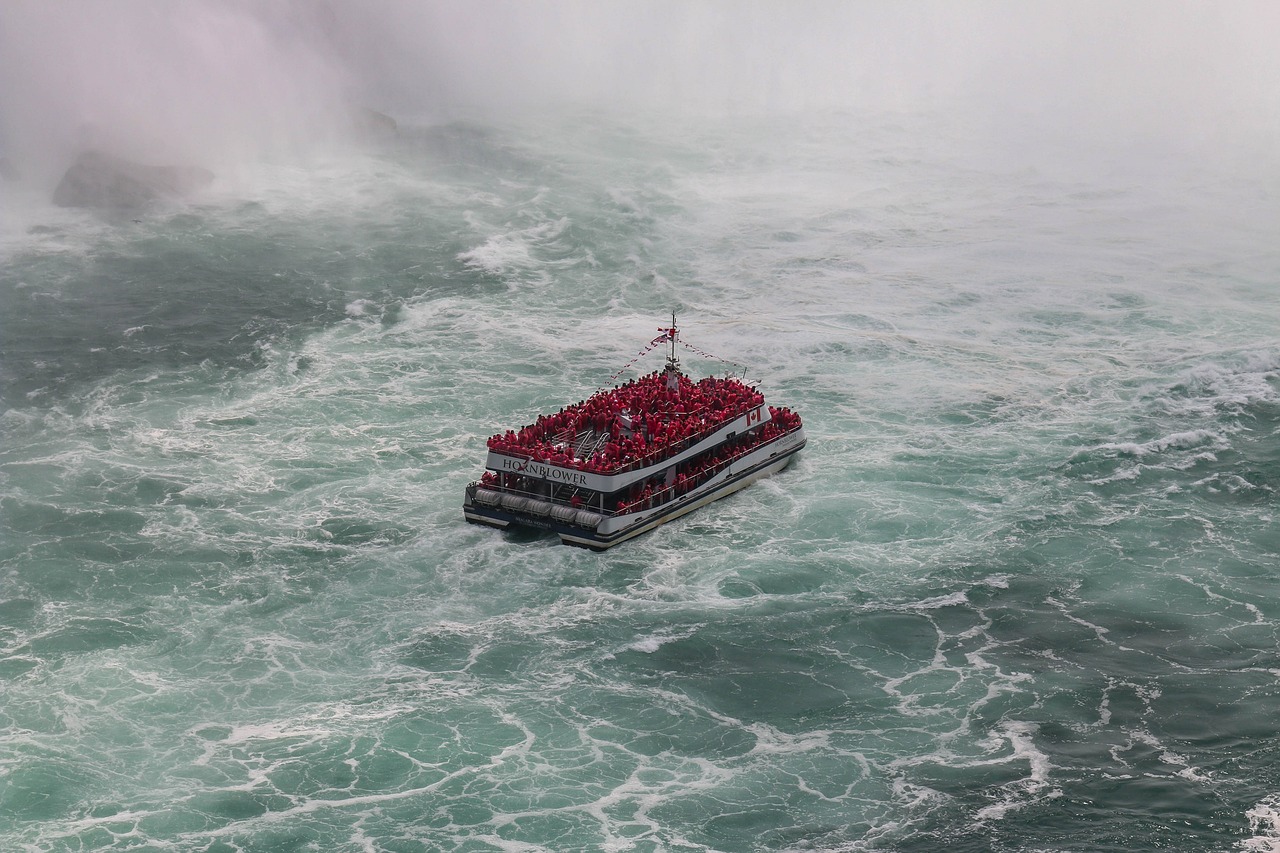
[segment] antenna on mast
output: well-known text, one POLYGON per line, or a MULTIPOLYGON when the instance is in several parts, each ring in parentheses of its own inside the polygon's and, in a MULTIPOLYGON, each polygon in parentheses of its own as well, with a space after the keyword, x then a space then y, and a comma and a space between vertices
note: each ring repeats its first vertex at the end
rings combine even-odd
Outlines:
POLYGON ((671 327, 666 330, 670 345, 670 349, 665 372, 666 383, 669 390, 675 391, 679 388, 678 378, 680 374, 680 367, 679 360, 676 354, 676 346, 678 334, 676 323, 676 316, 673 310, 671 327))
POLYGON ((670 346, 670 353, 668 359, 668 365, 678 370, 679 364, 676 354, 676 345, 678 333, 676 325, 676 316, 674 312, 672 314, 672 324, 669 330, 670 346))

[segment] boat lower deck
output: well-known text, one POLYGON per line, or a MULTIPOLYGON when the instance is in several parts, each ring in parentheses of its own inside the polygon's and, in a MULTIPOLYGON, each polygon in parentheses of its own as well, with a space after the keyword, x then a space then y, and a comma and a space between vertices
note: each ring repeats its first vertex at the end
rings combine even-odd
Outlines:
POLYGON ((564 544, 602 551, 642 534, 707 504, 733 493, 762 478, 782 470, 807 443, 801 429, 746 454, 705 483, 678 498, 655 507, 634 512, 605 516, 583 513, 585 523, 563 521, 567 514, 534 512, 506 506, 501 501, 488 505, 473 499, 474 493, 470 493, 463 510, 467 521, 505 529, 514 526, 546 529, 557 533, 564 544))

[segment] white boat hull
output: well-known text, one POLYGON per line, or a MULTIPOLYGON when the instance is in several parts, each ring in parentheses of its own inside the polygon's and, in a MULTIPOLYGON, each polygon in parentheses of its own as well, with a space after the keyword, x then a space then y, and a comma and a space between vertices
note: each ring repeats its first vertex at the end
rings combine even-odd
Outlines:
POLYGON ((578 524, 566 524, 544 514, 527 512, 498 505, 487 506, 477 501, 469 494, 464 507, 464 515, 469 522, 507 529, 513 526, 547 529, 556 532, 564 544, 602 551, 633 538, 747 486, 786 467, 807 442, 802 428, 759 447, 737 459, 705 483, 679 498, 654 508, 620 515, 602 516, 594 527, 578 524))

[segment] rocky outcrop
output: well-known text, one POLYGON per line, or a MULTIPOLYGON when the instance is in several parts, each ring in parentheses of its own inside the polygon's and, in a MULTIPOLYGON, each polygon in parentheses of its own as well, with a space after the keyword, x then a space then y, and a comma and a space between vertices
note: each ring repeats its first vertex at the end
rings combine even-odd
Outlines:
POLYGON ((213 173, 203 168, 191 166, 151 166, 133 162, 95 151, 89 151, 82 154, 64 175, 53 195, 53 202, 59 206, 120 210, 139 210, 161 201, 179 199, 207 186, 214 178, 213 173))
POLYGON ((365 107, 358 110, 354 115, 353 122, 357 131, 368 137, 387 139, 395 138, 399 132, 398 124, 393 118, 381 112, 365 107))

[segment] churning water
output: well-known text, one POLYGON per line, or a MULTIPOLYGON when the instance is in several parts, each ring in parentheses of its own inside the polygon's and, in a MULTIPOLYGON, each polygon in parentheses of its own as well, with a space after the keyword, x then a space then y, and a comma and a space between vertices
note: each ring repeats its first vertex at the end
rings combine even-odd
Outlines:
MULTIPOLYGON (((4 439, 0 451, 0 846, 6 850, 344 851, 497 850, 1231 851, 1280 849, 1280 570, 1280 240, 1276 181, 1169 155, 1134 168, 985 149, 964 125, 917 115, 834 115, 754 121, 616 122, 585 113, 566 121, 409 127, 381 150, 269 167, 221 181, 190 205, 116 218, 39 208, 4 236, 0 299, 4 439), (786 472, 603 555, 464 524, 461 492, 481 471, 485 437, 595 392, 676 310, 688 341, 749 368, 748 379, 804 415, 810 446, 786 472)), ((695 375, 723 368, 686 357, 695 375)))

